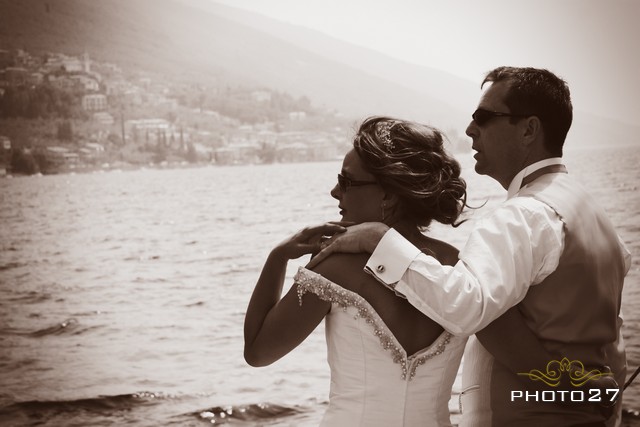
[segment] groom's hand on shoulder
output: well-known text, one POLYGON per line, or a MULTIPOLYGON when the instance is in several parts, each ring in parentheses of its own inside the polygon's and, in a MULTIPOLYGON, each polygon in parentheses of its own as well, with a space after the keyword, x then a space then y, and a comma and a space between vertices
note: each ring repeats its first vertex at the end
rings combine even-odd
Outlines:
POLYGON ((312 268, 317 265, 333 253, 372 253, 384 235, 390 229, 386 224, 374 222, 367 222, 359 224, 348 226, 345 232, 335 235, 323 243, 322 250, 316 255, 312 259, 307 267, 312 268))

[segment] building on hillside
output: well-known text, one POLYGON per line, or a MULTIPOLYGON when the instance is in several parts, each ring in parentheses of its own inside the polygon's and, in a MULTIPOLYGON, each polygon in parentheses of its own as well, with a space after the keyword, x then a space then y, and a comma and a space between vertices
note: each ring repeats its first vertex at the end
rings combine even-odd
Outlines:
POLYGON ((93 143, 89 142, 84 144, 86 148, 99 153, 104 152, 105 150, 103 145, 97 143, 93 143))
POLYGON ((39 72, 33 72, 28 75, 27 79, 27 83, 31 86, 37 86, 43 83, 44 81, 44 74, 39 72))
POLYGON ((78 81, 66 75, 57 76, 50 74, 46 76, 50 84, 56 88, 63 91, 80 91, 81 89, 78 84, 78 81))
POLYGON ((5 49, 0 49, 0 69, 3 69, 12 65, 14 63, 13 62, 10 51, 5 49))
POLYGON ((104 74, 104 72, 112 74, 121 74, 122 70, 116 65, 112 63, 101 63, 99 67, 98 67, 104 74))
POLYGON ((271 92, 263 90, 257 90, 259 91, 255 91, 251 92, 251 96, 253 101, 256 102, 270 102, 271 100, 271 92))
POLYGON ((220 120, 221 118, 220 112, 219 114, 218 112, 211 110, 203 110, 202 113, 203 114, 211 117, 217 120, 220 120))
POLYGON ((62 54, 58 54, 52 56, 48 58, 44 65, 45 68, 49 71, 62 71, 70 73, 71 72, 80 72, 85 71, 85 63, 79 59, 74 57, 70 57, 62 54))
POLYGON ((11 139, 6 136, 4 136, 0 135, 0 149, 6 150, 10 150, 12 146, 11 145, 11 139))
POLYGON ((5 165, 11 163, 11 153, 12 155, 11 146, 11 141, 8 137, 0 135, 0 167, 4 169, 6 175, 6 170, 5 165))
POLYGON ((102 160, 104 156, 105 152, 104 146, 100 144, 96 143, 87 143, 78 150, 79 154, 79 158, 86 163, 95 163, 102 160))
POLYGON ((99 84, 94 78, 88 77, 84 75, 74 75, 69 78, 76 83, 73 85, 78 89, 87 92, 98 92, 100 88, 99 84))
POLYGON ((0 135, 0 175, 6 175, 6 171, 7 165, 11 164, 11 153, 12 155, 11 146, 11 142, 9 138, 5 136, 0 135))
POLYGON ((278 138, 278 134, 275 132, 268 130, 261 130, 255 133, 255 135, 258 142, 265 144, 274 144, 276 143, 278 138))
POLYGON ((147 119, 127 120, 125 123, 126 130, 130 132, 137 131, 151 130, 155 131, 157 130, 166 131, 170 130, 171 125, 167 120, 158 118, 154 118, 152 119, 147 119))
POLYGON ((174 127, 166 120, 158 118, 151 119, 147 119, 127 120, 125 123, 125 130, 127 134, 131 136, 134 143, 145 143, 158 142, 162 141, 166 146, 170 146, 172 142, 179 141, 180 136, 176 132, 174 127))
POLYGON ((288 116, 290 121, 302 121, 306 119, 306 112, 296 111, 298 112, 290 112, 288 116))
POLYGON ((261 146, 256 143, 248 143, 239 143, 233 144, 213 150, 213 159, 217 164, 224 165, 249 164, 260 163, 260 156, 261 146))
POLYGON ((83 55, 82 61, 83 71, 86 73, 90 73, 91 71, 91 63, 90 59, 89 54, 85 51, 83 55))
POLYGON ((6 82, 6 86, 19 86, 24 85, 28 82, 29 72, 25 68, 19 67, 8 67, 4 69, 3 76, 0 76, 0 78, 6 82))
POLYGON ((115 123, 115 120, 113 116, 107 112, 103 111, 99 111, 92 114, 92 120, 103 125, 111 125, 115 123))
POLYGON ((33 66, 37 61, 31 54, 22 49, 16 49, 12 54, 13 59, 16 66, 21 66, 27 68, 33 66))
POLYGON ((107 102, 107 97, 103 94, 87 94, 82 97, 82 106, 85 111, 102 111, 106 109, 108 105, 107 102))
POLYGON ((303 143, 289 143, 291 144, 279 145, 276 150, 277 154, 276 157, 279 162, 283 163, 296 162, 300 162, 309 160, 310 156, 310 151, 308 145, 303 143))
POLYGON ((176 109, 178 105, 177 101, 175 99, 171 99, 161 94, 152 92, 144 93, 142 97, 145 104, 149 105, 153 105, 155 107, 167 107, 172 109, 176 109))
POLYGON ((335 160, 338 156, 337 149, 335 145, 327 142, 320 144, 309 144, 308 150, 309 156, 309 160, 318 161, 335 160))
POLYGON ((42 152, 44 155, 45 159, 50 166, 50 170, 56 170, 56 168, 64 165, 69 166, 75 165, 78 163, 79 155, 73 152, 66 148, 57 146, 47 146, 42 152))

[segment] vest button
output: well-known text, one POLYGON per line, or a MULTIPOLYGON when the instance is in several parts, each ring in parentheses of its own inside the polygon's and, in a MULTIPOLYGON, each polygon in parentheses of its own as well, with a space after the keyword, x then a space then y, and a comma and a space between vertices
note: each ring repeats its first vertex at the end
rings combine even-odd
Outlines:
POLYGON ((383 265, 378 265, 376 269, 378 273, 383 273, 385 270, 385 266, 383 265))

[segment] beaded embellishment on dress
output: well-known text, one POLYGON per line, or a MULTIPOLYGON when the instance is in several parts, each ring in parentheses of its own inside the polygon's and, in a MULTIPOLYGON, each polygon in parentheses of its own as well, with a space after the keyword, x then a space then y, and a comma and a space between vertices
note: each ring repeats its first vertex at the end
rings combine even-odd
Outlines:
POLYGON ((336 284, 318 274, 301 266, 294 277, 294 281, 297 285, 297 291, 300 305, 302 306, 302 298, 306 292, 314 293, 322 300, 337 305, 345 310, 349 307, 357 308, 357 314, 353 317, 357 320, 361 318, 371 325, 374 333, 379 339, 382 347, 391 353, 393 361, 401 366, 402 372, 402 379, 412 379, 418 366, 437 355, 443 353, 451 338, 451 334, 447 332, 443 333, 428 348, 424 353, 420 352, 408 357, 405 351, 399 344, 384 322, 373 308, 363 297, 336 284))

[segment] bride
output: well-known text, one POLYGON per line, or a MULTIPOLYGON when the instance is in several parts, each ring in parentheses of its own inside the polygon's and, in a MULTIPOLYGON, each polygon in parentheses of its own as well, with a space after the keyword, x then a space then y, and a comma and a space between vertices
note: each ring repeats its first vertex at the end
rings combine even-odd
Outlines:
POLYGON ((465 204, 466 186, 460 175, 460 165, 443 149, 443 136, 437 129, 416 123, 383 117, 372 117, 363 122, 354 139, 353 148, 345 156, 337 184, 330 193, 338 201, 342 222, 306 228, 277 245, 268 256, 248 306, 245 322, 245 359, 251 366, 266 366, 284 356, 298 345, 325 319, 331 381, 329 405, 322 421, 322 426, 450 426, 448 403, 466 341, 466 337, 455 337, 390 290, 377 284, 376 279, 364 271, 368 254, 334 254, 311 270, 300 268, 288 293, 281 298, 287 261, 320 250, 321 237, 343 231, 342 225, 366 222, 383 222, 394 228, 422 250, 448 265, 456 264, 458 251, 449 244, 429 237, 422 233, 434 220, 444 224, 455 224, 465 204))

